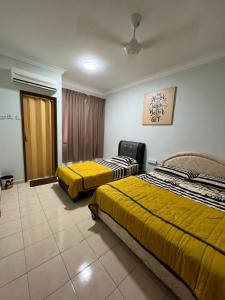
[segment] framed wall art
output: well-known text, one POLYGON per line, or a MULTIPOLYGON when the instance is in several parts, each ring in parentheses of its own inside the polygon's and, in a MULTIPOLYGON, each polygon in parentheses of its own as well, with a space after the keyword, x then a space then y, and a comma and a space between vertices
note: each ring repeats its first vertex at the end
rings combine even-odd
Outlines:
POLYGON ((144 96, 143 119, 143 125, 172 125, 173 123, 173 116, 175 101, 176 91, 176 87, 172 87, 170 88, 162 89, 162 90, 154 92, 146 93, 144 96))

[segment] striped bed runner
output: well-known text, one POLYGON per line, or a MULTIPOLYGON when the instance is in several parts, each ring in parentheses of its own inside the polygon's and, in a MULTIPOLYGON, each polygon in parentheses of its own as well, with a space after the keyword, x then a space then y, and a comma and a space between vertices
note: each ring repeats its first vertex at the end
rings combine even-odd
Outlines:
POLYGON ((151 184, 158 186, 175 193, 186 197, 206 205, 220 210, 225 211, 225 203, 222 196, 220 197, 211 190, 210 188, 201 186, 202 185, 197 185, 194 183, 189 182, 184 183, 187 185, 187 183, 188 183, 189 187, 184 188, 186 187, 181 186, 181 184, 177 184, 171 183, 162 179, 163 178, 158 178, 153 175, 149 174, 143 174, 136 176, 139 178, 151 184))

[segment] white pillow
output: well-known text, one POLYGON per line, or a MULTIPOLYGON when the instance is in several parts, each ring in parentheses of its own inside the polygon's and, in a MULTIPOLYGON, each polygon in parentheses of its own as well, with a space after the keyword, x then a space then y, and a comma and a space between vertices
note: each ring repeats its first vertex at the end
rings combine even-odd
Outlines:
POLYGON ((225 179, 212 176, 211 176, 204 174, 200 174, 196 177, 191 179, 193 180, 192 181, 200 183, 209 185, 217 188, 224 189, 225 189, 225 179))
POLYGON ((181 177, 188 180, 192 178, 193 176, 193 175, 192 171, 176 167, 172 166, 160 166, 154 169, 160 171, 167 173, 181 177))
POLYGON ((131 166, 129 165, 137 164, 137 161, 135 159, 125 156, 114 156, 116 157, 112 157, 111 161, 122 164, 126 166, 131 166))

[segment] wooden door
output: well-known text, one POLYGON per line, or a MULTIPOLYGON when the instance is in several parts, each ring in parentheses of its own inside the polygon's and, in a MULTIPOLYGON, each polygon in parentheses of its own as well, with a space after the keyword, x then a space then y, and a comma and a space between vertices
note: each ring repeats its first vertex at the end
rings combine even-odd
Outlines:
POLYGON ((22 111, 23 127, 24 149, 25 171, 25 178, 28 180, 52 176, 55 174, 56 166, 56 99, 54 98, 48 97, 25 93, 22 93, 22 111))

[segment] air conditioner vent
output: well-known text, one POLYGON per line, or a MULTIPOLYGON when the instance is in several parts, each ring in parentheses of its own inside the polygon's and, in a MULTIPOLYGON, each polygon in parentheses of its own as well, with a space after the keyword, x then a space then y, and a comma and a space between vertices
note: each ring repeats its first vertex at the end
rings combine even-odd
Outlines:
POLYGON ((44 76, 39 75, 30 72, 15 68, 12 68, 11 71, 11 81, 17 83, 25 85, 32 86, 55 92, 57 91, 56 85, 56 81, 51 79, 44 76))

